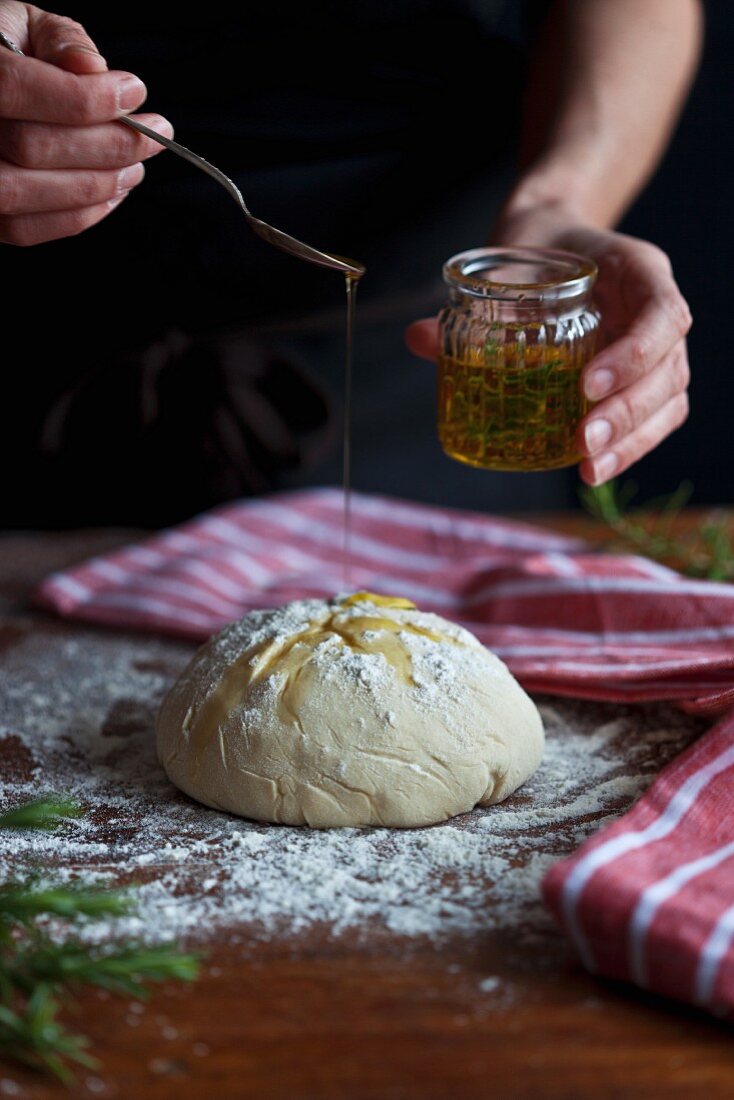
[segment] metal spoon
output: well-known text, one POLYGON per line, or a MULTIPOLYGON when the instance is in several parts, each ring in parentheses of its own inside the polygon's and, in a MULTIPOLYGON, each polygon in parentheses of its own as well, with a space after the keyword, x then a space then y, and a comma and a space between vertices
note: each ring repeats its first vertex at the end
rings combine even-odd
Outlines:
POLYGON ((338 270, 358 280, 364 274, 365 266, 361 263, 348 258, 326 253, 300 241, 254 216, 249 210, 239 189, 234 182, 221 171, 206 160, 175 141, 161 135, 134 119, 122 115, 118 120, 145 135, 199 168, 220 183, 240 206, 251 229, 268 243, 296 257, 321 266, 338 270))
MULTIPOLYGON (((324 252, 306 244, 272 226, 251 214, 240 191, 231 179, 210 163, 180 144, 155 132, 138 121, 122 115, 119 121, 150 138, 202 170, 217 181, 239 205, 251 229, 266 242, 296 257, 318 265, 340 271, 354 279, 359 279, 365 272, 365 266, 357 261, 324 252)), ((23 57, 23 51, 6 35, 0 31, 0 45, 23 57)))

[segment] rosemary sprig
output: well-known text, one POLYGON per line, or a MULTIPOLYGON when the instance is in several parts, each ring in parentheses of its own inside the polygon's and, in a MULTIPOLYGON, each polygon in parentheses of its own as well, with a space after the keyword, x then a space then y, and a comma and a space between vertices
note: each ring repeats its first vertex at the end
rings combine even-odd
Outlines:
POLYGON ((695 529, 682 533, 674 533, 675 521, 690 498, 693 488, 690 482, 684 482, 669 496, 648 502, 644 507, 631 509, 630 505, 638 489, 631 481, 621 484, 613 481, 597 487, 584 487, 579 491, 583 505, 594 518, 604 523, 614 535, 613 543, 627 549, 631 549, 669 565, 690 576, 719 580, 734 580, 734 524, 731 518, 712 513, 695 529))
POLYGON ((12 882, 0 887, 0 935, 2 935, 2 924, 12 922, 27 924, 36 917, 45 914, 73 919, 83 916, 94 918, 110 915, 123 915, 131 910, 130 899, 118 894, 103 892, 93 887, 77 886, 45 886, 32 877, 24 882, 12 882))
POLYGON ((80 817, 83 812, 81 806, 71 799, 48 798, 33 801, 22 805, 0 815, 0 828, 7 829, 41 829, 50 830, 55 828, 65 819, 80 817))
POLYGON ((0 1049, 5 1057, 9 1057, 31 1068, 49 1072, 65 1084, 70 1084, 75 1079, 68 1063, 72 1062, 88 1068, 97 1068, 98 1061, 87 1053, 88 1041, 85 1037, 72 1034, 55 1019, 60 1008, 58 1000, 49 987, 40 983, 26 1000, 22 1011, 17 1011, 5 1003, 0 1003, 0 1049))
POLYGON ((159 982, 171 979, 192 980, 195 976, 196 968, 192 956, 177 954, 173 945, 163 945, 153 948, 142 948, 133 944, 122 946, 107 954, 91 952, 83 945, 73 942, 53 944, 46 941, 18 951, 7 972, 16 986, 30 993, 39 982, 56 987, 70 982, 91 984, 118 994, 143 999, 147 997, 146 982, 159 982))
MULTIPOLYGON (((93 985, 120 995, 146 998, 148 983, 172 980, 194 981, 198 967, 197 956, 180 953, 173 944, 149 948, 131 943, 108 946, 89 946, 67 935, 62 942, 52 939, 39 919, 50 917, 69 922, 73 931, 73 922, 125 914, 133 908, 131 897, 82 884, 69 886, 45 883, 33 872, 24 879, 6 882, 0 888, 0 1055, 54 1076, 67 1085, 74 1080, 72 1065, 94 1068, 98 1063, 88 1051, 88 1039, 67 1030, 57 1018, 72 990, 84 985, 93 985)), ((0 815, 0 829, 51 829, 83 812, 72 800, 51 798, 32 802, 0 815)))

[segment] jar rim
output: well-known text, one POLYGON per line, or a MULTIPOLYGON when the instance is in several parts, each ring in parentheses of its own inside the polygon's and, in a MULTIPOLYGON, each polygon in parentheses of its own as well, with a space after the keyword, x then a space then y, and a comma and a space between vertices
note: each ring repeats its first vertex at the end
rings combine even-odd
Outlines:
POLYGON ((593 260, 569 251, 524 247, 484 247, 457 253, 443 265, 443 278, 447 284, 473 296, 523 304, 528 304, 572 298, 587 293, 592 287, 598 272, 597 266, 593 260), (508 263, 541 266, 558 271, 558 277, 521 283, 488 278, 485 273, 508 263))

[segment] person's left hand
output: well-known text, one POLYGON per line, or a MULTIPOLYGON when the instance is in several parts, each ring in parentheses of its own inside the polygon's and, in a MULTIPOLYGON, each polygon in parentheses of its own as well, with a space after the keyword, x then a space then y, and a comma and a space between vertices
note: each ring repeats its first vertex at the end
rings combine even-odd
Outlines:
MULTIPOLYGON (((650 243, 612 231, 583 226, 562 227, 564 219, 544 211, 536 218, 530 213, 500 227, 493 243, 568 249, 594 259, 600 269, 594 296, 602 315, 599 352, 583 370, 581 382, 585 395, 596 403, 579 426, 578 447, 584 458, 579 467, 580 476, 589 485, 598 485, 619 474, 650 451, 685 421, 688 413, 687 389, 690 377, 685 338, 692 322, 689 309, 677 286, 666 254, 650 243)), ((406 331, 406 344, 415 355, 435 360, 438 348, 438 327, 436 318, 414 322, 406 331)))

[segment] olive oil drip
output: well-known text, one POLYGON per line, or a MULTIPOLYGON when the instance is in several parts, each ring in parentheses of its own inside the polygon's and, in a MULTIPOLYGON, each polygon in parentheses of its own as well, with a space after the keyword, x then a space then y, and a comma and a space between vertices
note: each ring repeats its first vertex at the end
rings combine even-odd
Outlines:
POLYGON ((343 561, 343 578, 346 589, 351 587, 351 573, 349 563, 349 557, 351 545, 351 435, 352 401, 353 345, 355 306, 358 277, 348 272, 345 279, 347 300, 345 356, 344 406, 343 451, 343 541, 342 545, 343 561))

